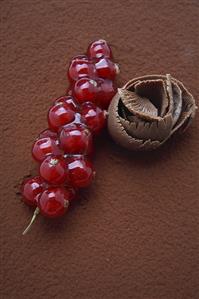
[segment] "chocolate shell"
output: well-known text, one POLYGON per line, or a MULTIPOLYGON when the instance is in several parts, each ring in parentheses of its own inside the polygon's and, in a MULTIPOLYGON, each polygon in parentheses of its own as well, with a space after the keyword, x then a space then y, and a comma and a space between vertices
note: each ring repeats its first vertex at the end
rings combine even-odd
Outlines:
POLYGON ((195 100, 191 94, 182 83, 169 75, 148 75, 130 80, 122 88, 118 89, 117 93, 113 98, 108 111, 108 128, 111 135, 115 142, 128 149, 133 150, 150 150, 155 149, 161 145, 173 134, 178 131, 184 132, 187 129, 195 115, 196 108, 195 100))

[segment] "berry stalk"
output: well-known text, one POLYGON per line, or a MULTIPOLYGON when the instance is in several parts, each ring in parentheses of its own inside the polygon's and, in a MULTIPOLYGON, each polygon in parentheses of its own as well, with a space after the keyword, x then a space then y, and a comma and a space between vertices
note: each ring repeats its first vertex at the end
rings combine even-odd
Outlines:
POLYGON ((29 224, 23 232, 22 235, 24 235, 29 231, 37 216, 40 212, 39 208, 37 207, 35 210, 33 215, 29 224))

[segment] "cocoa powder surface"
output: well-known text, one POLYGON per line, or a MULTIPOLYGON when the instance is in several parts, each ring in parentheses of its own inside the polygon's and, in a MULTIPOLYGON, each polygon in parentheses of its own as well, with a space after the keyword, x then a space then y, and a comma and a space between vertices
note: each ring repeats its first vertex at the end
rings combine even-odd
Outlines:
POLYGON ((96 142, 95 166, 97 171, 96 180, 89 189, 82 192, 81 201, 62 220, 50 221, 39 216, 30 232, 24 237, 22 233, 32 214, 32 210, 22 204, 19 192, 19 186, 24 177, 37 174, 37 167, 31 158, 31 146, 38 133, 47 127, 46 117, 47 111, 53 99, 63 94, 67 88, 66 73, 66 65, 72 56, 83 53, 90 42, 95 39, 104 38, 111 44, 115 59, 120 64, 121 72, 118 81, 118 86, 122 86, 129 79, 147 74, 168 73, 182 81, 192 93, 198 106, 199 83, 198 62, 198 20, 199 6, 197 0, 155 1, 140 0, 130 1, 79 1, 7 0, 0 3, 1 23, 0 29, 1 45, 1 78, 0 99, 1 153, 1 277, 0 298, 5 299, 60 299, 64 298, 75 299, 199 299, 198 281, 199 277, 198 224, 199 208, 198 200, 199 196, 198 172, 199 164, 199 142, 198 138, 199 120, 197 115, 192 125, 184 135, 172 138, 158 150, 148 153, 135 153, 126 151, 115 144, 106 131, 96 142))

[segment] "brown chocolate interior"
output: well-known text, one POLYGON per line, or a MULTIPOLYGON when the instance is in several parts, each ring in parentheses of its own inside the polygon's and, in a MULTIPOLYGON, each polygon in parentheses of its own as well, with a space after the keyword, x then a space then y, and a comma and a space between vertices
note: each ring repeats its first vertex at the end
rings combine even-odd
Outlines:
POLYGON ((144 97, 150 100, 153 105, 158 109, 158 115, 161 116, 162 116, 162 104, 166 96, 162 80, 154 80, 152 81, 145 81, 139 82, 132 88, 128 89, 132 91, 133 91, 138 95, 141 97, 144 97))

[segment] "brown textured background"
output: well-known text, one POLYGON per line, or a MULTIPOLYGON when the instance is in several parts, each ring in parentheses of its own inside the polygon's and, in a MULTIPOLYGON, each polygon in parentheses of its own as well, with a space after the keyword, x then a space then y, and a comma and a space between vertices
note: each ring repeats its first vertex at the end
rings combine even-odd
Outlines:
POLYGON ((0 0, 1 18, 1 64, 2 68, 0 93, 1 115, 0 119, 2 132, 1 143, 1 272, 1 299, 38 299, 42 298, 93 299, 190 299, 199 299, 198 283, 199 247, 199 203, 198 173, 199 161, 199 116, 184 136, 173 138, 157 152, 141 154, 130 153, 116 146, 106 132, 97 142, 95 163, 97 171, 97 177, 91 188, 83 194, 84 199, 64 219, 53 223, 44 219, 40 216, 29 234, 22 238, 21 234, 31 216, 31 210, 21 203, 17 188, 24 176, 35 173, 36 166, 31 159, 30 148, 34 139, 40 131, 46 127, 46 112, 53 98, 63 94, 66 88, 65 65, 73 55, 82 53, 90 41, 99 38, 105 38, 111 43, 116 60, 121 66, 120 85, 130 78, 140 75, 156 73, 170 73, 184 82, 198 101, 199 63, 198 30, 199 4, 197 0, 169 1, 142 0, 130 1, 92 1, 26 0, 4 1, 0 0))

